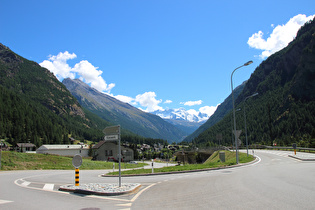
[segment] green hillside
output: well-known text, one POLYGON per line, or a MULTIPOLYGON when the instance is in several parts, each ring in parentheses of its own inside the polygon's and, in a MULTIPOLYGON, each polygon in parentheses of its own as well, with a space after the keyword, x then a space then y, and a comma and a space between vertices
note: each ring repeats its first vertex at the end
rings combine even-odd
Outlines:
MULTIPOLYGON (((237 128, 243 131, 240 138, 244 146, 245 141, 244 99, 254 93, 259 93, 258 96, 248 99, 245 106, 248 138, 250 144, 256 143, 270 145, 276 143, 281 146, 288 146, 294 143, 298 143, 298 146, 309 147, 315 147, 315 43, 315 21, 313 20, 301 28, 298 33, 296 38, 284 49, 274 54, 260 64, 256 69, 247 82, 243 90, 236 100, 236 109, 241 108, 242 110, 236 113, 237 128)), ((205 131, 193 140, 193 143, 200 146, 211 146, 219 143, 216 136, 221 133, 223 137, 221 144, 228 145, 232 145, 232 126, 231 121, 232 117, 231 113, 225 116, 222 120, 205 131)))
POLYGON ((102 129, 110 123, 99 118, 86 110, 83 110, 77 101, 64 86, 64 85, 57 80, 54 75, 46 69, 41 67, 36 63, 23 58, 13 52, 6 46, 0 44, 0 138, 5 139, 12 145, 18 142, 29 142, 34 143, 38 146, 42 144, 50 144, 69 143, 69 135, 78 139, 86 139, 96 141, 102 139, 102 129))

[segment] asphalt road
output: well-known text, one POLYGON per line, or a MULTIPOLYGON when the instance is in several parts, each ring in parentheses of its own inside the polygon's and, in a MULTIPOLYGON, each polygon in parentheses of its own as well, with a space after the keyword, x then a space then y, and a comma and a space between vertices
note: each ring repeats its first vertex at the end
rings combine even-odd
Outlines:
MULTIPOLYGON (((0 172, 0 209, 134 209, 254 209, 315 209, 315 161, 302 161, 288 157, 289 152, 273 151, 255 151, 255 155, 259 156, 259 161, 253 164, 245 166, 218 170, 179 174, 161 175, 155 176, 123 177, 121 182, 139 183, 143 186, 135 193, 117 196, 98 196, 74 194, 58 191, 59 186, 74 183, 74 171, 24 171, 0 172)), ((99 177, 105 170, 87 171, 80 170, 80 183, 118 183, 118 178, 99 177)))

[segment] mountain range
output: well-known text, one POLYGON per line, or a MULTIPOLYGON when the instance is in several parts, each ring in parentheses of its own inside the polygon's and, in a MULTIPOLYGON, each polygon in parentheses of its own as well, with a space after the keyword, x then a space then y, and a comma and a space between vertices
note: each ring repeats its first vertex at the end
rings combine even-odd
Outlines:
POLYGON ((113 124, 120 124, 122 128, 131 131, 132 133, 146 137, 169 140, 167 141, 172 142, 181 142, 186 135, 186 133, 172 124, 165 121, 160 117, 156 115, 144 112, 134 107, 127 103, 122 102, 106 94, 100 92, 86 84, 78 79, 73 79, 67 78, 62 82, 83 107, 87 109, 100 117, 105 120, 113 124))
MULTIPOLYGON (((103 138, 102 130, 109 125, 120 124, 125 134, 139 135, 150 138, 165 139, 171 142, 179 142, 196 128, 195 123, 201 123, 208 117, 200 113, 194 116, 181 109, 152 113, 146 113, 128 104, 122 102, 108 95, 99 92, 79 80, 65 79, 62 84, 53 74, 35 62, 27 60, 13 52, 7 47, 0 43, 0 138, 11 144, 19 142, 28 142, 35 143, 38 147, 42 144, 50 144, 69 143, 69 137, 98 141, 103 138), (187 127, 192 129, 187 132, 187 127)), ((252 144, 283 145, 287 146, 295 143, 303 147, 315 147, 315 20, 305 24, 299 31, 295 39, 285 48, 267 58, 256 68, 250 79, 234 90, 236 97, 235 102, 236 108, 243 111, 236 113, 237 130, 245 131, 244 121, 247 121, 248 141, 252 144), (245 100, 255 93, 260 93, 255 97, 245 100)), ((201 147, 206 146, 213 146, 219 144, 232 145, 232 103, 230 95, 217 109, 211 117, 185 140, 201 147)), ((244 144, 245 138, 245 132, 241 133, 240 139, 244 144)))
POLYGON ((178 142, 182 140, 186 134, 178 128, 155 115, 148 113, 142 111, 105 94, 99 92, 78 80, 65 79, 64 82, 74 95, 48 70, 42 67, 37 63, 26 59, 16 54, 7 47, 0 43, 0 138, 4 138, 6 142, 13 145, 19 142, 30 142, 39 146, 43 144, 52 144, 69 143, 69 137, 81 140, 88 140, 96 142, 102 140, 104 135, 102 131, 106 126, 120 124, 122 129, 122 139, 127 139, 135 143, 141 142, 158 141, 162 143, 165 140, 178 142))
POLYGON ((166 121, 172 124, 183 131, 184 131, 186 136, 187 136, 191 134, 201 126, 209 117, 209 115, 205 113, 198 112, 197 114, 195 113, 188 112, 186 109, 182 108, 177 108, 179 109, 174 109, 158 110, 151 113, 159 116, 166 121))
POLYGON ((192 122, 193 123, 201 124, 208 120, 209 116, 208 114, 199 112, 195 113, 192 113, 183 108, 180 108, 176 109, 171 109, 161 110, 157 110, 151 113, 157 115, 164 119, 175 120, 192 122))

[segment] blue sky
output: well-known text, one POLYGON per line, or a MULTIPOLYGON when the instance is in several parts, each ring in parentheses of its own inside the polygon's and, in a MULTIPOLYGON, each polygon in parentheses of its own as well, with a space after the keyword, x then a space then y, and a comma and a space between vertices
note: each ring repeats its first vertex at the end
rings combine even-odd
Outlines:
POLYGON ((0 0, 0 42, 21 56, 39 63, 54 72, 61 81, 64 77, 79 78, 99 90, 147 111, 162 109, 183 107, 188 110, 210 112, 231 93, 230 78, 232 70, 250 60, 255 63, 238 70, 233 77, 234 87, 249 79, 254 70, 266 57, 287 45, 293 38, 298 28, 315 14, 315 4, 313 0, 287 1, 244 1, 166 0, 94 0, 88 1, 76 0, 32 1, 0 0))

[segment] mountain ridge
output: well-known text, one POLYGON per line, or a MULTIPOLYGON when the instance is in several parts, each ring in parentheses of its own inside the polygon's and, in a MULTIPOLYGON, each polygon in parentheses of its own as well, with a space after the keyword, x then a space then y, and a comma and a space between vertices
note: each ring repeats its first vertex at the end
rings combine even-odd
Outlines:
MULTIPOLYGON (((244 109, 242 114, 236 113, 237 130, 245 131, 244 119, 246 115, 248 140, 249 144, 262 144, 271 146, 275 143, 279 146, 288 146, 294 143, 301 147, 315 147, 315 52, 315 18, 307 23, 299 30, 295 39, 286 47, 270 56, 259 65, 252 74, 242 91, 235 101, 236 109, 244 109), (258 95, 245 101, 245 98, 257 92, 258 95)), ((204 131, 192 140, 193 144, 201 146, 210 146, 219 144, 218 134, 222 135, 221 144, 230 145, 234 144, 231 130, 232 126, 231 121, 232 117, 230 112, 220 121, 204 131)), ((240 136, 240 141, 244 146, 245 140, 245 132, 242 132, 240 136)))
POLYGON ((141 136, 153 138, 161 138, 170 141, 180 142, 186 134, 184 132, 173 125, 165 121, 161 118, 153 114, 144 112, 134 107, 127 103, 122 102, 106 94, 100 92, 93 88, 92 88, 80 80, 77 79, 73 80, 69 78, 63 79, 63 83, 77 100, 78 100, 81 105, 102 118, 112 123, 121 125, 121 127, 141 136))

